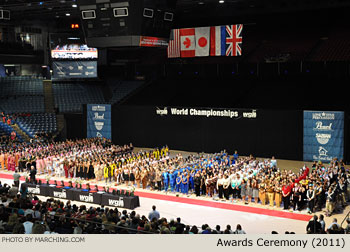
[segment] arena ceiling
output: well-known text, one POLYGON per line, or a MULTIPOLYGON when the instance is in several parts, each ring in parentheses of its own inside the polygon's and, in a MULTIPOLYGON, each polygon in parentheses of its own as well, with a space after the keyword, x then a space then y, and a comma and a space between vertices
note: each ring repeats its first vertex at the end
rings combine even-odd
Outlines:
MULTIPOLYGON (((178 19, 185 20, 193 20, 201 18, 230 17, 246 15, 252 15, 275 12, 281 12, 297 10, 301 10, 329 8, 350 7, 350 1, 346 0, 178 0, 176 12, 178 19)), ((76 0, 0 0, 0 8, 11 10, 11 19, 43 19, 66 18, 79 18, 79 12, 76 6, 76 0)))

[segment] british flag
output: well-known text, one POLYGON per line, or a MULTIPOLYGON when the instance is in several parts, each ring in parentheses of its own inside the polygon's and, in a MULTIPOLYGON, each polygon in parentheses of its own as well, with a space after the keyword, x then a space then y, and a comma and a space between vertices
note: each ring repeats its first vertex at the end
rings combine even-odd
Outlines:
POLYGON ((242 33, 243 26, 242 24, 239 24, 235 25, 226 25, 226 56, 238 56, 242 55, 242 51, 241 47, 242 39, 241 33, 242 33))

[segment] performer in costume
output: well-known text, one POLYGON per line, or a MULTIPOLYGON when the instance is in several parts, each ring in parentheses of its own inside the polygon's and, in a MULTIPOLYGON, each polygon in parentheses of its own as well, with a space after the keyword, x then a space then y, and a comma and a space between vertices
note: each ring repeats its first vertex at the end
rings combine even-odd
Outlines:
POLYGON ((143 168, 142 172, 141 173, 142 188, 145 189, 146 189, 147 186, 148 172, 146 169, 147 168, 143 168))
POLYGON ((140 168, 136 168, 135 173, 135 177, 137 188, 140 188, 141 180, 141 173, 139 169, 140 168))
POLYGON ((282 197, 284 208, 284 210, 288 210, 289 209, 290 201, 291 191, 292 187, 291 185, 287 185, 286 181, 284 181, 282 187, 282 197))
POLYGON ((273 207, 274 205, 274 195, 275 197, 274 193, 275 189, 273 183, 273 181, 272 180, 268 180, 267 185, 266 183, 266 188, 267 196, 269 203, 270 207, 273 207))
POLYGON ((4 170, 5 168, 5 156, 3 152, 1 150, 0 155, 0 161, 1 169, 4 170))
POLYGON ((109 165, 106 163, 104 167, 104 175, 105 183, 107 184, 109 176, 109 165))
POLYGON ((180 192, 180 190, 182 182, 182 175, 180 172, 176 178, 176 192, 180 192))
POLYGON ((95 171, 94 167, 93 162, 90 161, 88 165, 88 180, 94 179, 95 177, 95 171))
POLYGON ((182 190, 181 190, 183 194, 188 194, 189 186, 189 177, 187 172, 185 172, 182 176, 182 180, 181 184, 182 186, 182 190))
POLYGON ((156 175, 155 177, 157 189, 159 191, 161 191, 162 187, 162 174, 160 169, 157 169, 156 171, 156 175))
POLYGON ((169 180, 171 193, 172 191, 173 193, 176 186, 176 178, 172 170, 169 175, 169 180))
POLYGON ((65 177, 66 178, 68 178, 69 174, 69 163, 67 159, 65 158, 63 162, 64 171, 65 177))
POLYGON ((88 170, 88 165, 86 161, 86 158, 83 163, 83 174, 82 178, 85 180, 87 180, 88 170))
POLYGON ((162 175, 164 188, 164 191, 167 192, 169 185, 169 175, 167 170, 166 169, 162 175))
POLYGON ((274 189, 275 195, 275 199, 276 207, 279 208, 280 208, 281 203, 282 199, 282 188, 279 181, 276 181, 276 183, 274 189))
POLYGON ((198 197, 200 196, 201 182, 201 177, 199 172, 197 170, 197 172, 194 177, 194 187, 196 196, 198 197))
POLYGON ((189 190, 194 191, 194 177, 195 171, 194 169, 190 172, 189 179, 189 190))
POLYGON ((131 168, 129 170, 130 178, 131 186, 134 186, 135 182, 135 172, 134 168, 129 167, 131 168))
MULTIPOLYGON (((4 154, 4 170, 6 166, 7 170, 8 168, 8 154, 6 151, 4 154)), ((29 172, 30 170, 30 165, 28 170, 29 172)))
POLYGON ((266 203, 266 186, 265 181, 263 178, 261 182, 259 185, 259 198, 261 202, 262 205, 265 205, 266 203))
POLYGON ((129 186, 130 177, 129 174, 129 170, 128 168, 124 168, 123 171, 123 178, 126 186, 129 186))

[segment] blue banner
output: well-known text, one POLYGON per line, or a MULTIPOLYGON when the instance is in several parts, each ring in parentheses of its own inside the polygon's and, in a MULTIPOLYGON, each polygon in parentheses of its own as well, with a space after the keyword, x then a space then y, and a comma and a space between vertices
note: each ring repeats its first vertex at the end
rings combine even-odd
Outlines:
POLYGON ((111 105, 102 104, 88 104, 87 107, 87 137, 90 138, 101 137, 109 139, 111 139, 111 105))
POLYGON ((315 161, 330 162, 334 158, 343 159, 344 147, 344 112, 316 111, 304 111, 304 136, 303 141, 304 145, 303 152, 304 161, 315 161))
POLYGON ((62 79, 66 78, 70 79, 75 78, 97 78, 97 61, 54 61, 53 64, 53 78, 62 79))

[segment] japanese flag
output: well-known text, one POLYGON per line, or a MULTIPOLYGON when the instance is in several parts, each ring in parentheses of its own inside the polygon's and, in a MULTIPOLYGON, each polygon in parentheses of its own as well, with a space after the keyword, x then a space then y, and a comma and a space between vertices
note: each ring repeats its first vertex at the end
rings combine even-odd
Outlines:
POLYGON ((195 50, 195 56, 209 56, 210 42, 210 27, 202 27, 198 28, 195 28, 196 47, 195 50))

